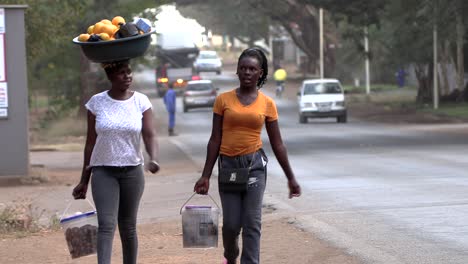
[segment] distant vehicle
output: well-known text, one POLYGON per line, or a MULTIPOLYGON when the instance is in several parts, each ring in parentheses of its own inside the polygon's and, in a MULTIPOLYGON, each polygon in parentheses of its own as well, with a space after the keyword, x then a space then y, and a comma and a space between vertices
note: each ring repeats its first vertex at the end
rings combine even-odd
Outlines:
POLYGON ((211 80, 198 80, 194 81, 189 81, 185 89, 183 96, 183 111, 187 113, 189 109, 195 108, 208 107, 213 107, 217 94, 218 88, 214 87, 211 80))
POLYGON ((307 123, 308 118, 318 118, 335 117, 338 123, 347 123, 347 110, 345 100, 344 91, 340 83, 337 79, 314 79, 310 80, 304 80, 298 93, 299 113, 299 123, 307 123))
POLYGON ((157 43, 155 51, 155 55, 157 59, 156 76, 156 87, 158 95, 162 98, 169 87, 175 88, 176 92, 181 93, 189 81, 200 77, 193 76, 192 65, 200 50, 195 45, 190 37, 190 32, 168 31, 166 32, 162 32, 157 35, 157 43))
POLYGON ((216 72, 218 75, 221 74, 222 62, 215 51, 201 51, 193 64, 194 71, 198 73, 203 72, 216 72))

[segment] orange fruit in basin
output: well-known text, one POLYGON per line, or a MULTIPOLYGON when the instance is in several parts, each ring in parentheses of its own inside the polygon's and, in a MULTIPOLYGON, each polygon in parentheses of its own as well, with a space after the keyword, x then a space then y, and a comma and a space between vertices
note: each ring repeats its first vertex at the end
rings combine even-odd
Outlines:
POLYGON ((112 20, 112 24, 116 26, 119 26, 121 24, 125 24, 125 19, 123 17, 119 16, 115 16, 112 20))
POLYGON ((112 36, 114 33, 116 29, 116 26, 115 26, 111 24, 110 25, 106 24, 102 26, 102 28, 100 33, 106 33, 110 36, 112 36))
POLYGON ((100 33, 99 35, 101 39, 101 40, 105 41, 110 40, 110 35, 106 33, 100 33))
POLYGON ((111 25, 112 23, 110 20, 106 19, 101 19, 103 20, 99 21, 105 24, 111 25))
POLYGON ((94 34, 98 34, 104 32, 102 31, 104 26, 105 26, 107 25, 102 22, 98 22, 94 25, 93 32, 94 34))
POLYGON ((90 35, 88 34, 80 34, 78 38, 79 41, 82 42, 87 42, 90 37, 90 35))
POLYGON ((94 25, 92 25, 88 27, 87 32, 89 34, 93 34, 94 32, 94 25))

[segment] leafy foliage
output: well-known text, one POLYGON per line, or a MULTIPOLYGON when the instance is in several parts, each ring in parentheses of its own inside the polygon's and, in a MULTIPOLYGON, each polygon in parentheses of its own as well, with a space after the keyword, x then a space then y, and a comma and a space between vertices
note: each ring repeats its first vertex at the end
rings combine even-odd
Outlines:
POLYGON ((26 40, 28 75, 28 82, 30 95, 39 93, 47 95, 48 99, 50 117, 54 118, 61 114, 76 108, 80 102, 82 95, 81 82, 87 78, 79 78, 88 72, 83 72, 80 66, 80 50, 70 40, 80 33, 85 32, 88 26, 104 18, 110 18, 118 14, 130 18, 148 8, 155 8, 159 4, 168 2, 164 0, 85 0, 81 1, 71 0, 3 0, 1 4, 24 4, 28 6, 25 12, 26 40))
POLYGON ((216 34, 228 34, 246 43, 252 43, 257 40, 264 39, 268 39, 268 29, 269 21, 268 17, 259 15, 258 11, 245 4, 245 1, 239 0, 226 1, 210 0, 205 1, 176 1, 179 5, 179 10, 184 16, 196 19, 199 23, 209 30, 216 34))

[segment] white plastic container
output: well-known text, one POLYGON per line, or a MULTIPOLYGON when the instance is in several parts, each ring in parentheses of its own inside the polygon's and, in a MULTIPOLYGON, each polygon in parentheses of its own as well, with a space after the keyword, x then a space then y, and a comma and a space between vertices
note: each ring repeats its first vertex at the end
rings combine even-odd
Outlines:
POLYGON ((218 223, 219 209, 208 206, 186 206, 182 211, 183 248, 210 248, 218 246, 218 223))
POLYGON ((213 248, 218 247, 218 224, 220 211, 218 206, 211 196, 210 197, 215 203, 217 207, 213 207, 209 205, 185 205, 195 194, 181 207, 183 239, 183 248, 213 248))
POLYGON ((72 259, 90 255, 96 253, 97 249, 97 231, 98 227, 97 216, 96 211, 88 211, 90 212, 76 214, 62 219, 60 221, 61 227, 64 232, 70 255, 72 259))

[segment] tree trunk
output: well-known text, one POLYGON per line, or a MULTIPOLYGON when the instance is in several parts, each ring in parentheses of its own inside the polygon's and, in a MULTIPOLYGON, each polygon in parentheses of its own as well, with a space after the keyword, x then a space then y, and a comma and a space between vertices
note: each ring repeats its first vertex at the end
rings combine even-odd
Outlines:
POLYGON ((84 105, 90 97, 91 92, 90 91, 90 84, 88 76, 89 76, 90 68, 90 63, 89 61, 81 51, 80 58, 80 93, 79 104, 78 117, 83 118, 87 117, 86 116, 87 111, 84 105))
POLYGON ((449 95, 451 92, 449 83, 448 78, 448 70, 447 68, 450 63, 450 43, 447 39, 443 44, 443 48, 441 50, 441 59, 440 63, 441 67, 441 71, 442 75, 440 80, 443 84, 440 90, 442 95, 449 95))
POLYGON ((428 64, 430 65, 424 64, 416 64, 415 67, 415 72, 418 82, 418 91, 416 101, 419 103, 430 103, 432 100, 432 92, 433 70, 433 66, 432 68, 433 63, 428 64))

